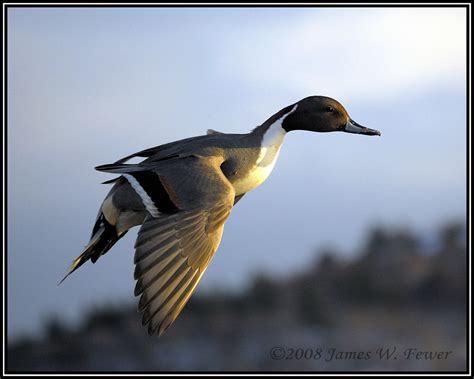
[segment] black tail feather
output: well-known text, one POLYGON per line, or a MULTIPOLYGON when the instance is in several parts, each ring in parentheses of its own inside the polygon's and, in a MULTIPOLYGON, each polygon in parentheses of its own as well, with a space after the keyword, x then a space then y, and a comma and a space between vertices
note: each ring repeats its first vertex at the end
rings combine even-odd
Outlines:
POLYGON ((62 283, 66 278, 81 266, 90 259, 94 263, 103 255, 121 238, 127 233, 125 232, 118 236, 115 226, 111 225, 105 218, 103 214, 100 214, 93 229, 91 239, 83 251, 72 263, 64 278, 60 281, 58 285, 62 283))

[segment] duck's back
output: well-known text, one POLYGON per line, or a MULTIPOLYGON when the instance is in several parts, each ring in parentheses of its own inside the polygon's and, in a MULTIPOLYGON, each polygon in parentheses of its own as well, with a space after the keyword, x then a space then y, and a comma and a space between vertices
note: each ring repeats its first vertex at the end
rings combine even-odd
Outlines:
POLYGON ((149 163, 155 161, 160 161, 179 156, 183 157, 195 154, 200 155, 218 155, 223 154, 230 149, 241 149, 251 146, 245 141, 247 134, 236 134, 213 133, 205 135, 197 136, 175 141, 143 150, 123 158, 114 163, 123 163, 135 157, 147 158, 143 161, 149 163))

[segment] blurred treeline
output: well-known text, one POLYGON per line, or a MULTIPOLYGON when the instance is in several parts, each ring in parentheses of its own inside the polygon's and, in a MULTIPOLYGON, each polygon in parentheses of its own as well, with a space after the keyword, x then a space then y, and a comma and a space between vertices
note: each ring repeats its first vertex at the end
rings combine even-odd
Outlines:
POLYGON ((463 223, 452 222, 446 225, 428 243, 407 228, 395 229, 376 228, 370 232, 362 249, 350 260, 343 260, 337 252, 328 249, 318 252, 316 261, 304 270, 282 279, 258 274, 247 289, 239 293, 218 292, 204 296, 193 296, 179 318, 162 338, 149 337, 141 323, 135 304, 103 308, 90 313, 84 323, 77 328, 66 327, 57 319, 48 320, 43 338, 37 339, 24 337, 8 344, 7 372, 30 371, 97 371, 248 371, 252 370, 293 371, 397 370, 424 371, 437 370, 462 371, 466 369, 466 337, 467 263, 466 228, 463 223), (447 359, 405 359, 404 352, 410 348, 425 352, 451 351, 447 359), (291 348, 313 351, 322 350, 322 359, 291 357, 291 348), (376 355, 377 348, 397 349, 398 359, 379 359, 376 355), (272 359, 270 352, 274 346, 286 348, 287 356, 282 359, 272 359), (341 353, 338 359, 330 359, 331 348, 341 353), (369 359, 363 353, 359 359, 352 352, 371 352, 369 359))

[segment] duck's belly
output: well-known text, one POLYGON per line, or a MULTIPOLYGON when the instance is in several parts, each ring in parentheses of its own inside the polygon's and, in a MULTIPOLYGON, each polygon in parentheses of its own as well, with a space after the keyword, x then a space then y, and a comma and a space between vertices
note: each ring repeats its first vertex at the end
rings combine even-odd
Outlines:
MULTIPOLYGON (((238 177, 232 182, 236 195, 240 195, 250 191, 254 189, 260 185, 268 178, 272 171, 275 165, 278 155, 279 151, 277 150, 272 152, 270 160, 261 158, 257 160, 256 164, 243 176, 238 177)), ((261 153, 265 156, 265 151, 261 153)))

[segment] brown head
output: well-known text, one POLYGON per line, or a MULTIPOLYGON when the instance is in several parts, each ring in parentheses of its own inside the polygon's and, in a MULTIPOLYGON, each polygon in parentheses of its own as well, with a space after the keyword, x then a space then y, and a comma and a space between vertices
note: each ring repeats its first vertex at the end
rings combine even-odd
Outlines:
POLYGON ((331 98, 322 96, 312 96, 303 99, 279 112, 284 118, 281 126, 287 131, 298 130, 303 130, 319 132, 326 132, 341 131, 351 133, 367 135, 382 135, 378 130, 370 129, 359 124, 352 120, 344 107, 337 101, 331 98))

